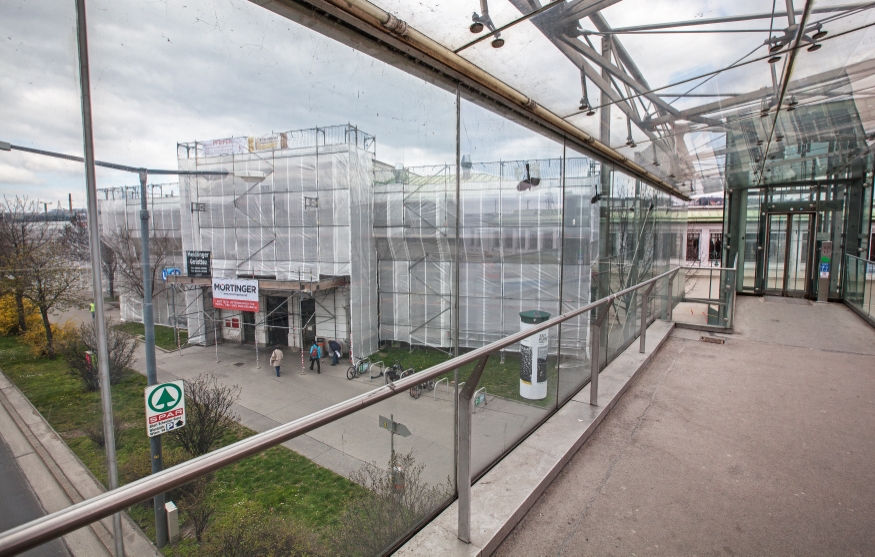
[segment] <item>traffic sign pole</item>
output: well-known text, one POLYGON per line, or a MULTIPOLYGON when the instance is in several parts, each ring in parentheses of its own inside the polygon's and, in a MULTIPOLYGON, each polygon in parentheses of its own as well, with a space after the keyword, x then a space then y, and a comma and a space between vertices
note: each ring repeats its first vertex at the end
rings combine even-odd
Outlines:
MULTIPOLYGON (((149 214, 147 202, 147 173, 143 169, 139 173, 140 185, 140 221, 142 260, 143 286, 144 297, 143 302, 143 320, 145 332, 145 347, 147 382, 149 386, 158 384, 155 351, 154 316, 153 311, 150 263, 149 228, 149 214)), ((156 545, 159 549, 168 543, 168 530, 165 509, 165 493, 159 493, 153 499, 154 512, 156 531, 156 545)), ((161 436, 150 437, 151 470, 153 474, 161 471, 163 467, 161 436)))

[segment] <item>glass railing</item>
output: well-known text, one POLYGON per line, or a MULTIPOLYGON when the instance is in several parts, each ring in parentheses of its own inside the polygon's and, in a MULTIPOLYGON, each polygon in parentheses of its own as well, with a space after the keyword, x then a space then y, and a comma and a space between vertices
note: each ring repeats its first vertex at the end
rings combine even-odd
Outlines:
POLYGON ((734 319, 737 268, 716 267, 683 266, 679 272, 678 284, 683 288, 678 292, 680 296, 679 301, 673 312, 672 319, 680 325, 709 330, 732 330, 734 319))
POLYGON ((865 319, 875 326, 875 305, 872 301, 873 295, 873 282, 875 282, 875 263, 858 257, 845 254, 845 277, 842 298, 847 305, 865 319))
POLYGON ((166 492, 181 497, 190 518, 200 506, 223 510, 215 520, 224 523, 224 537, 212 539, 210 547, 224 554, 255 536, 275 550, 321 548, 330 554, 370 556, 389 553, 457 497, 459 501, 459 538, 469 542, 471 484, 560 407, 560 403, 591 382, 591 404, 598 404, 598 372, 606 366, 592 363, 612 359, 615 351, 639 338, 643 353, 646 325, 666 315, 679 299, 675 293, 681 268, 675 268, 640 283, 452 359, 306 415, 288 415, 290 421, 71 506, 0 534, 0 555, 21 552, 122 511, 149 512, 151 497, 166 492), (201 478, 224 485, 230 473, 246 478, 247 490, 227 487, 207 503, 197 501, 201 478), (588 340, 559 358, 560 329, 589 328, 588 340), (307 511, 313 530, 281 519, 279 510, 288 505, 307 511), (275 518, 254 512, 251 493, 260 493, 277 512, 275 518), (499 396, 502 381, 514 384, 521 396, 499 396), (314 535, 321 521, 331 521, 337 526, 314 535), (528 364, 527 388, 522 386, 523 369, 528 364), (459 377, 457 384, 442 379, 451 376, 459 377), (276 485, 280 476, 294 481, 276 485))

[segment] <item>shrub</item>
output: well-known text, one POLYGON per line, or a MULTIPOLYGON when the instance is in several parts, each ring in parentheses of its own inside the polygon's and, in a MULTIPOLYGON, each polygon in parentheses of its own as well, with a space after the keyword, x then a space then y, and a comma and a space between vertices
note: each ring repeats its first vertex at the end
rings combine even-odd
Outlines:
POLYGON ((219 384, 214 376, 202 373, 192 381, 185 380, 186 426, 170 433, 173 439, 187 452, 193 457, 200 456, 210 451, 213 447, 231 428, 236 423, 237 417, 232 411, 232 407, 239 399, 241 390, 239 386, 228 387, 219 384))
MULTIPOLYGON (((47 338, 41 315, 37 312, 26 317, 27 329, 20 337, 22 341, 30 348, 31 354, 35 357, 45 357, 49 354, 47 338)), ((69 341, 77 336, 77 327, 72 321, 68 320, 60 324, 52 324, 51 328, 54 344, 62 344, 69 341)))
MULTIPOLYGON (((99 386, 99 372, 96 363, 96 356, 98 351, 95 325, 93 321, 79 326, 59 344, 61 353, 69 365, 71 375, 82 380, 86 390, 90 392, 98 390, 99 386), (86 354, 89 350, 92 354, 91 358, 86 354)), ((107 333, 107 346, 109 358, 110 385, 114 385, 118 383, 124 378, 127 368, 135 362, 134 353, 139 342, 113 327, 114 323, 112 319, 108 319, 106 323, 107 333)))
POLYGON ((259 510, 251 503, 241 503, 218 519, 209 532, 205 544, 202 548, 205 555, 221 555, 225 557, 313 557, 326 554, 320 550, 316 537, 310 530, 291 520, 282 518, 263 510, 259 510))
POLYGON ((185 486, 180 496, 180 507, 185 516, 185 524, 191 526, 197 542, 202 542, 204 533, 212 519, 217 507, 210 496, 211 491, 210 486, 213 475, 209 475, 197 479, 185 486))
POLYGON ((432 486, 421 477, 425 464, 417 464, 411 452, 406 455, 395 455, 394 461, 389 461, 389 470, 382 470, 373 465, 368 465, 350 475, 350 479, 368 489, 368 495, 352 502, 346 509, 338 527, 331 534, 332 554, 354 557, 367 557, 386 553, 389 547, 453 496, 452 482, 448 477, 446 483, 432 486))
MULTIPOLYGON (((0 335, 6 336, 20 333, 19 327, 18 312, 16 307, 15 298, 11 292, 0 297, 0 335)), ((35 316, 38 326, 41 326, 41 319, 38 311, 29 300, 24 300, 25 314, 25 320, 30 316, 35 316)))
MULTIPOLYGON (((85 435, 101 448, 105 448, 106 439, 102 420, 87 426, 83 429, 85 435)), ((120 420, 115 414, 113 417, 113 428, 116 447, 119 447, 119 442, 121 430, 120 420)))

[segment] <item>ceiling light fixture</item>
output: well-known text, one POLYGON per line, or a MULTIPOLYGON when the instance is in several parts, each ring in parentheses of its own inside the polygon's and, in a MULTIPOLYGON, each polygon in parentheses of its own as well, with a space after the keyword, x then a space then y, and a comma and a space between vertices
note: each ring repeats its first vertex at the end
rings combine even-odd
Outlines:
POLYGON ((505 40, 501 38, 501 34, 496 32, 496 28, 489 14, 487 0, 480 0, 482 16, 475 11, 472 15, 472 20, 473 22, 469 27, 470 32, 476 34, 482 32, 487 27, 491 32, 495 33, 494 38, 491 42, 492 48, 500 48, 505 45, 505 40))

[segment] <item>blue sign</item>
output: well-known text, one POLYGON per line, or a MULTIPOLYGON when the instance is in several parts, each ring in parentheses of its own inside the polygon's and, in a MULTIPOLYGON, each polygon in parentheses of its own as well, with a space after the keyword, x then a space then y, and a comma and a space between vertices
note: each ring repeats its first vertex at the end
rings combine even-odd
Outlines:
POLYGON ((177 275, 181 275, 181 270, 177 268, 166 268, 162 270, 162 281, 166 281, 169 276, 177 275))
POLYGON ((823 273, 829 273, 830 271, 830 263, 821 263, 820 268, 820 272, 823 273))

